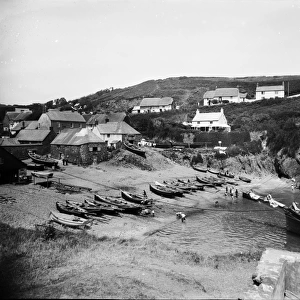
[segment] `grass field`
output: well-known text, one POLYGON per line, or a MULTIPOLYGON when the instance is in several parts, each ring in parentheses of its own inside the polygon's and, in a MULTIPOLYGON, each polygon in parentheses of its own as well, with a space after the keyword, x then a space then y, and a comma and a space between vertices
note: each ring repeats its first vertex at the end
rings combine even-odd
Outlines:
POLYGON ((16 228, 0 223, 1 246, 0 267, 0 298, 129 298, 134 299, 177 298, 210 298, 221 297, 235 298, 242 297, 243 293, 252 286, 251 276, 261 255, 261 252, 247 253, 238 253, 228 256, 201 256, 197 252, 185 251, 165 244, 153 237, 146 237, 142 240, 111 238, 105 236, 96 238, 84 231, 76 230, 49 230, 49 227, 32 230, 16 228))

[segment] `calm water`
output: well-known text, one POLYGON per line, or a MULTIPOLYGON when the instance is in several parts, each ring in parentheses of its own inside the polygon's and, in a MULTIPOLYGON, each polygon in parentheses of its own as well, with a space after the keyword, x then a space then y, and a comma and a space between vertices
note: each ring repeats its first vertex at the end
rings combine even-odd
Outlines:
MULTIPOLYGON (((212 210, 204 210, 204 212, 198 213, 189 216, 184 224, 179 220, 164 228, 156 234, 163 239, 170 239, 174 243, 188 250, 195 251, 205 254, 224 254, 249 251, 259 249, 263 250, 268 247, 300 252, 300 236, 287 232, 285 228, 285 216, 283 210, 279 208, 274 209, 264 203, 260 203, 245 199, 240 196, 236 203, 224 208, 231 211, 217 211, 212 206, 212 210), (259 209, 263 211, 250 211, 259 209)), ((300 191, 279 187, 271 191, 265 190, 260 186, 257 186, 252 189, 262 195, 271 193, 274 199, 288 205, 300 198, 300 191)))

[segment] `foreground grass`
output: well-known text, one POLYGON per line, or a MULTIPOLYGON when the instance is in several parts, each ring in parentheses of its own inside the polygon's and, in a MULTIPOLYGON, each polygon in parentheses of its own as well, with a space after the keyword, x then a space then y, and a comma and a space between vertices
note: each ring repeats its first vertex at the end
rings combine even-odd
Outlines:
POLYGON ((251 278, 261 254, 260 252, 237 254, 226 256, 202 256, 194 252, 181 250, 160 242, 158 238, 150 237, 142 241, 118 239, 111 239, 105 236, 98 238, 81 231, 58 231, 52 236, 48 232, 33 230, 28 230, 19 228, 15 229, 0 223, 0 294, 2 298, 132 298, 140 299, 169 298, 202 298, 227 297, 235 298, 242 297, 243 293, 251 287, 252 283, 251 278))

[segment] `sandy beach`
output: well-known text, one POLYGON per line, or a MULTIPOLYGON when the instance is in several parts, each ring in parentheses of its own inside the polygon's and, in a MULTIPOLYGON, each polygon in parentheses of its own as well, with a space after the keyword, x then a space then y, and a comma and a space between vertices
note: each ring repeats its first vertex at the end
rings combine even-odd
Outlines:
MULTIPOLYGON (((110 217, 108 222, 95 222, 87 232, 100 238, 105 237, 133 241, 127 247, 135 256, 130 255, 130 261, 120 263, 117 257, 126 255, 123 246, 116 242, 112 250, 111 244, 104 244, 100 254, 96 249, 91 249, 84 253, 79 254, 81 263, 74 272, 78 275, 77 280, 83 276, 82 269, 88 267, 82 263, 82 256, 93 265, 89 255, 105 258, 106 262, 110 262, 112 266, 108 268, 101 263, 96 266, 89 266, 96 272, 102 265, 101 278, 112 278, 120 272, 124 275, 128 271, 133 273, 133 278, 145 278, 150 288, 145 288, 145 296, 154 298, 173 297, 178 298, 225 297, 240 296, 243 291, 252 285, 251 275, 256 265, 256 261, 239 262, 236 270, 229 270, 228 264, 223 270, 207 271, 206 275, 197 271, 197 265, 190 266, 187 261, 175 258, 178 252, 170 245, 160 245, 157 237, 152 237, 152 233, 166 225, 176 221, 175 212, 179 210, 186 213, 188 222, 189 213, 205 208, 215 207, 216 200, 221 206, 230 200, 224 196, 224 187, 212 189, 206 187, 204 191, 197 191, 194 196, 172 199, 161 197, 149 191, 149 183, 180 178, 194 180, 196 175, 201 176, 213 175, 195 171, 190 167, 176 164, 151 150, 149 155, 155 155, 159 158, 152 161, 155 170, 142 170, 131 165, 127 165, 117 160, 104 162, 96 166, 85 167, 73 165, 64 166, 59 162, 60 169, 54 171, 53 180, 68 184, 76 185, 90 188, 90 192, 85 192, 70 194, 59 193, 53 186, 46 188, 37 183, 43 179, 36 179, 36 184, 32 183, 25 185, 1 185, 1 195, 8 200, 1 203, 1 222, 16 228, 34 229, 36 224, 43 224, 47 222, 50 211, 55 209, 56 200, 63 202, 67 199, 82 202, 86 199, 93 199, 95 194, 115 196, 120 196, 121 188, 130 192, 142 193, 145 189, 149 197, 154 198, 155 217, 146 217, 124 214, 120 217, 110 217), (200 278, 208 280, 207 286, 214 286, 215 290, 209 293, 200 289, 194 282, 200 278), (157 276, 166 281, 166 285, 153 286, 157 276), (178 280, 170 279, 170 272, 176 274, 183 280, 178 287, 178 280), (149 249, 158 249, 163 250, 162 257, 154 255, 149 249), (172 251, 171 257, 163 257, 166 253, 172 251), (112 256, 116 256, 116 261, 112 262, 112 256), (139 253, 143 247, 146 253, 139 253), (148 263, 142 258, 146 255, 148 263), (214 278, 220 283, 214 284, 214 278), (102 272, 105 268, 106 275, 102 272), (180 266, 180 271, 176 266, 180 266)), ((250 184, 236 179, 238 191, 247 190, 252 187, 256 188, 263 184, 265 189, 281 186, 287 186, 288 182, 271 175, 261 177, 242 174, 252 179, 250 184)), ((63 294, 54 292, 49 296, 55 298, 110 297, 103 289, 92 292, 86 290, 81 293, 74 293, 70 287, 63 294)), ((78 258, 71 258, 67 268, 51 270, 49 275, 57 277, 59 273, 70 272, 71 266, 78 262, 78 258)), ((39 297, 45 297, 41 289, 26 293, 26 296, 39 297)), ((78 285, 74 278, 67 278, 61 284, 67 285, 78 285)), ((115 293, 112 297, 122 298, 121 294, 115 293)))

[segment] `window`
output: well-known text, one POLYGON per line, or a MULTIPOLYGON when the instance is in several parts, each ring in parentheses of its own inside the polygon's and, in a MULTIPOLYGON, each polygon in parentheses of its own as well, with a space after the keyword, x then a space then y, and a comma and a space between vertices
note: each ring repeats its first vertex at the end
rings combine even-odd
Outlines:
POLYGON ((74 126, 73 122, 72 124, 71 122, 70 127, 73 128, 74 126))
POLYGON ((275 91, 275 94, 278 94, 278 91, 275 91))
POLYGON ((261 93, 263 96, 265 92, 263 91, 261 93))
POLYGON ((57 123, 58 128, 62 127, 61 126, 60 122, 57 123))
POLYGON ((111 137, 110 136, 110 134, 107 134, 107 138, 111 137))
POLYGON ((98 147, 89 147, 89 152, 97 152, 98 151, 98 147))
POLYGON ((213 124, 213 121, 210 121, 210 124, 213 124))

